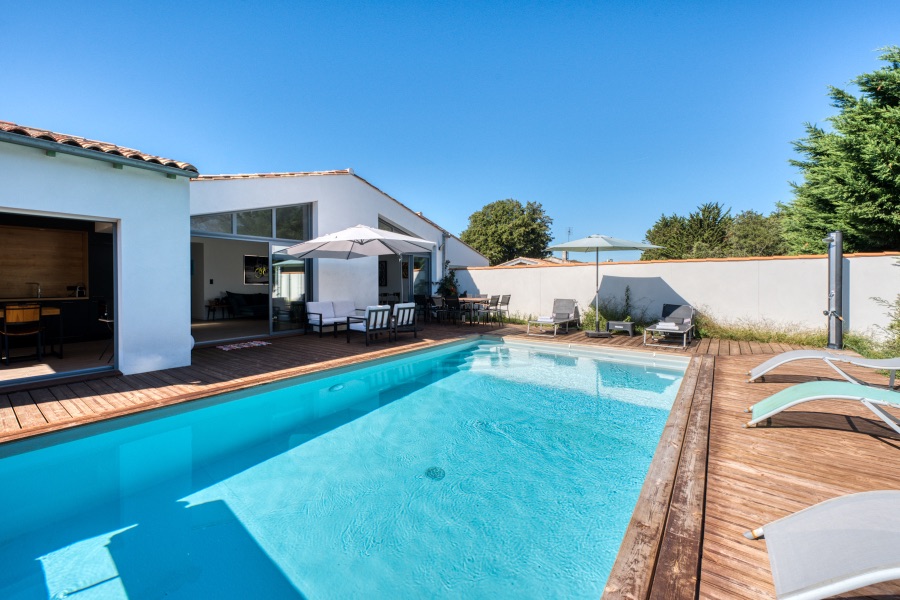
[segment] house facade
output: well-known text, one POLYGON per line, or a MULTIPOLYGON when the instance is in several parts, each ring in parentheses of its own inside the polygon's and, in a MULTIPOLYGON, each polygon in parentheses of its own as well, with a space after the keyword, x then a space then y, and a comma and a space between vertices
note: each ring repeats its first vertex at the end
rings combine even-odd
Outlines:
POLYGON ((149 155, 127 148, 0 121, 0 237, 7 257, 0 265, 0 299, 1 303, 32 302, 60 310, 57 316, 63 323, 47 323, 45 334, 51 338, 61 330, 64 358, 72 355, 70 344, 102 340, 113 335, 115 360, 104 358, 84 368, 116 368, 127 374, 191 364, 189 263, 186 256, 189 240, 189 180, 198 174, 194 165, 149 155))
POLYGON ((254 295, 261 290, 271 295, 271 334, 299 327, 297 310, 291 310, 306 300, 352 300, 358 308, 385 302, 411 301, 416 294, 430 296, 447 266, 487 266, 487 259, 430 220, 417 213, 349 170, 321 172, 199 176, 191 181, 191 239, 194 274, 192 282, 192 317, 202 320, 210 302, 226 302, 237 294, 254 295), (296 243, 360 224, 398 232, 434 242, 434 251, 400 256, 392 255, 345 260, 335 259, 294 260, 283 251, 296 243), (256 281, 243 267, 256 264, 269 269, 267 281, 256 281))
POLYGON ((0 370, 0 384, 114 369, 129 374, 189 365, 194 343, 294 332, 302 327, 303 304, 310 299, 348 299, 359 307, 431 294, 448 261, 451 266, 487 266, 487 259, 443 229, 348 170, 311 173, 200 176, 193 165, 94 140, 0 121, 0 241, 4 250, 0 263, 0 307, 25 303, 41 304, 43 343, 54 350, 37 363, 24 346, 9 354, 22 360, 0 370), (297 260, 281 252, 292 244, 358 224, 397 231, 435 242, 431 253, 349 260, 297 260), (233 311, 228 299, 242 302, 233 311))

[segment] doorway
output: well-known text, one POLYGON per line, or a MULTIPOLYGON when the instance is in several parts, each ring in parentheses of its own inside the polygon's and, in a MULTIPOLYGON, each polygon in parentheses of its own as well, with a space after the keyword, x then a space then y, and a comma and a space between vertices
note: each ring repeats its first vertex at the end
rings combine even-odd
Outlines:
POLYGON ((50 217, 0 212, 0 241, 4 249, 4 259, 0 264, 0 305, 4 319, 7 307, 26 304, 39 304, 42 353, 38 358, 34 339, 10 339, 10 364, 0 367, 0 386, 14 382, 48 379, 116 368, 115 327, 116 286, 115 281, 115 224, 76 217, 50 217))

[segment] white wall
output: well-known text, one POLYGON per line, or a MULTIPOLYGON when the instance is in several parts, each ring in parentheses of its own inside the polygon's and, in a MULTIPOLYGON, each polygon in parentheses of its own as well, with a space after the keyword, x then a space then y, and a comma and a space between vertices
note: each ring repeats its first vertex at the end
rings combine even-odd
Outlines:
POLYGON ((489 265, 488 259, 455 237, 447 238, 447 249, 446 256, 451 265, 458 266, 485 267, 489 265))
MULTIPOLYGON (((630 288, 632 305, 652 316, 659 315, 663 303, 688 303, 722 321, 767 322, 774 326, 811 329, 828 327, 822 312, 827 308, 827 257, 780 257, 772 259, 747 259, 692 261, 657 261, 622 263, 600 263, 600 299, 623 298, 626 285, 630 288)), ((593 303, 595 296, 595 263, 534 267, 503 267, 457 270, 461 288, 472 294, 511 294, 510 311, 521 316, 548 314, 554 298, 575 298, 582 309, 593 303)), ((879 335, 878 327, 885 327, 888 320, 884 309, 872 297, 894 300, 900 292, 900 253, 871 255, 845 255, 843 263, 845 328, 860 333, 879 335)))
POLYGON ((119 370, 126 374, 189 365, 191 359, 189 253, 189 186, 187 177, 168 179, 163 173, 128 167, 114 169, 110 163, 62 154, 49 158, 42 150, 0 142, 0 210, 51 216, 110 221, 117 223, 116 268, 116 359, 119 370))
MULTIPOLYGON (((361 224, 377 228, 379 216, 416 236, 436 243, 432 257, 432 278, 435 282, 440 278, 444 254, 439 248, 444 241, 441 230, 406 207, 353 174, 308 174, 290 176, 195 180, 191 184, 191 214, 203 214, 307 203, 313 203, 313 237, 361 224)), ((314 298, 319 299, 352 299, 359 308, 378 303, 378 257, 349 260, 316 260, 313 271, 314 298)), ((448 258, 456 264, 486 264, 487 260, 470 249, 454 250, 455 244, 447 243, 448 258)), ((392 259, 388 256, 389 278, 392 259)))

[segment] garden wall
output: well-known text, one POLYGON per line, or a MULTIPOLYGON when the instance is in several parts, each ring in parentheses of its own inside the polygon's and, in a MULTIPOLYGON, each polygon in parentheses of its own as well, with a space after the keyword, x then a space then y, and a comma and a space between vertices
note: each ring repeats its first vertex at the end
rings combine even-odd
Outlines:
MULTIPOLYGON (((659 314, 664 303, 690 304, 719 321, 763 323, 776 327, 803 329, 825 329, 828 323, 822 313, 827 307, 827 256, 803 256, 748 259, 721 259, 603 263, 599 265, 599 294, 601 301, 623 301, 628 286, 635 320, 644 312, 651 319, 659 314)), ((598 289, 595 284, 595 262, 563 265, 470 268, 457 270, 460 288, 470 295, 511 294, 510 312, 521 317, 549 314, 554 298, 575 298, 581 310, 592 304, 598 289)), ((843 298, 845 330, 878 336, 889 321, 885 309, 872 298, 878 297, 893 301, 900 293, 900 252, 845 255, 843 262, 843 298)))

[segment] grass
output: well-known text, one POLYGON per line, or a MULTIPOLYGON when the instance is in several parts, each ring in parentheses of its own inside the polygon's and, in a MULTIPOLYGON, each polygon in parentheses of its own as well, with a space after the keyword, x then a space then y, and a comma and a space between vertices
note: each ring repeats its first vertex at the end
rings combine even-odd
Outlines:
MULTIPOLYGON (((702 313, 698 313, 696 320, 697 324, 697 337, 739 341, 752 341, 764 343, 774 342, 786 344, 807 346, 817 348, 824 348, 828 342, 827 329, 805 329, 784 325, 777 325, 763 321, 743 321, 727 323, 716 321, 702 313)), ((867 358, 883 358, 900 356, 900 335, 891 337, 884 341, 878 341, 869 336, 847 331, 843 337, 844 348, 854 351, 867 358)))
MULTIPOLYGON (((812 329, 763 321, 744 320, 732 322, 718 321, 699 311, 695 316, 696 332, 695 337, 739 341, 750 341, 764 343, 775 342, 785 344, 824 348, 828 342, 827 328, 812 329)), ((885 338, 877 340, 872 337, 848 331, 843 336, 844 347, 868 358, 887 358, 900 356, 900 295, 893 302, 875 298, 877 302, 886 308, 890 323, 884 328, 885 338)), ((630 298, 630 289, 626 286, 625 297, 601 300, 599 308, 600 329, 605 331, 607 320, 634 321, 636 332, 642 333, 645 327, 656 323, 659 318, 647 316, 645 308, 633 305, 630 298)), ((597 316, 593 305, 586 307, 581 316, 583 330, 593 330, 597 316)), ((532 316, 517 313, 510 316, 509 322, 523 324, 532 316)))

